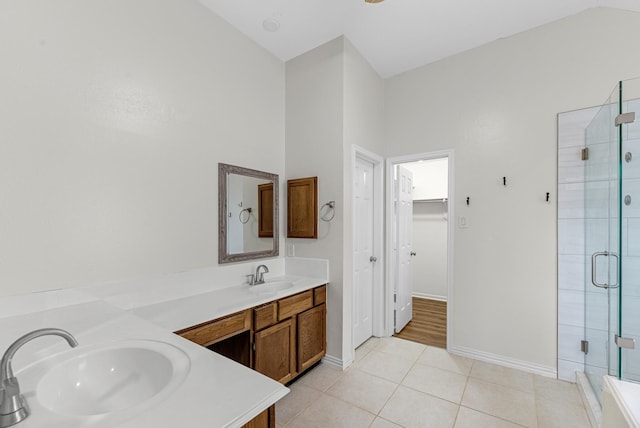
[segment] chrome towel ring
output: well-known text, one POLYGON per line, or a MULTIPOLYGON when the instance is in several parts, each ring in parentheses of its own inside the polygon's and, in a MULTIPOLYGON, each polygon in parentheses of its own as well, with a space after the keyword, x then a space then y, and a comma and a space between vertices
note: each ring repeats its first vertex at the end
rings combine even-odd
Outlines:
POLYGON ((320 219, 326 222, 328 222, 332 221, 335 215, 335 201, 330 201, 324 204, 323 204, 321 208, 320 209, 320 219))
POLYGON ((250 208, 245 208, 239 212, 239 219, 242 224, 246 224, 250 220, 252 209, 250 208), (246 215, 242 215, 245 213, 246 211, 246 215))

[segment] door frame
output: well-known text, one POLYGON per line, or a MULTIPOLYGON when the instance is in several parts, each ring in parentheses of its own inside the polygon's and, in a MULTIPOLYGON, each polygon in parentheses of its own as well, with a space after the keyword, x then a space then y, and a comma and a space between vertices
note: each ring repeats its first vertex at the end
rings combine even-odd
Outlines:
MULTIPOLYGON (((351 205, 354 205, 354 172, 356 168, 356 160, 359 158, 373 164, 374 179, 373 184, 373 228, 374 232, 373 241, 373 250, 378 260, 373 267, 374 276, 372 317, 373 321, 373 337, 384 337, 386 321, 384 317, 385 313, 384 290, 384 274, 385 260, 384 253, 385 249, 384 244, 384 158, 357 145, 352 145, 350 182, 351 190, 351 205)), ((355 248, 355 235, 353 226, 357 220, 355 210, 352 209, 351 249, 355 248)), ((354 269, 352 265, 351 269, 352 299, 352 314, 355 303, 354 269)), ((353 350, 353 322, 351 318, 351 346, 353 350)))
POLYGON ((393 207, 394 200, 393 196, 394 188, 393 178, 394 176, 393 169, 395 165, 425 160, 448 158, 448 177, 447 232, 447 351, 451 347, 453 335, 453 321, 452 317, 454 304, 453 298, 454 270, 454 234, 456 222, 455 217, 455 196, 454 149, 447 149, 438 151, 407 155, 388 158, 386 162, 386 217, 387 221, 386 228, 386 258, 385 266, 386 270, 385 305, 385 336, 392 336, 394 332, 394 313, 395 309, 394 298, 394 277, 396 270, 394 265, 395 261, 393 254, 393 232, 395 225, 395 219, 393 207))

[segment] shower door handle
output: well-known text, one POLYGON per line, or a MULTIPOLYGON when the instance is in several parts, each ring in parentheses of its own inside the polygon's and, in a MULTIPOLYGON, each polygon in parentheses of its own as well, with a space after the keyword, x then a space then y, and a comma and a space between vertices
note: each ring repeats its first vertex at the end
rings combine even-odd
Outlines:
POLYGON ((616 265, 615 263, 616 269, 616 275, 615 284, 609 285, 608 289, 609 288, 618 288, 619 284, 618 276, 619 264, 618 255, 615 253, 609 252, 609 256, 614 257, 616 260, 616 265))
POLYGON ((591 259, 591 281, 593 285, 597 287, 606 289, 611 288, 618 288, 617 270, 618 272, 618 254, 606 251, 602 252, 596 252, 592 254, 591 259), (596 262, 598 257, 603 256, 607 257, 611 256, 616 258, 616 283, 611 285, 604 283, 599 283, 597 280, 597 273, 596 262))

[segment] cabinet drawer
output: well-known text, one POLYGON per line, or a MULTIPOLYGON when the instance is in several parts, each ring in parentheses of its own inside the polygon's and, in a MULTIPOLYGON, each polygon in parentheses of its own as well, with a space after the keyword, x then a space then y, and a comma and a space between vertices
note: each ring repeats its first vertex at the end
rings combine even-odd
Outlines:
POLYGON ((207 346, 247 330, 251 330, 251 319, 252 311, 248 309, 198 326, 179 331, 176 333, 183 337, 202 346, 207 346))
POLYGON ((277 302, 271 302, 257 307, 253 308, 254 318, 254 330, 258 331, 275 324, 278 322, 277 311, 277 302))
POLYGON ((309 290, 286 298, 284 298, 278 301, 278 320, 280 321, 291 317, 312 307, 313 307, 313 290, 309 290))
POLYGON ((324 285, 314 289, 314 306, 321 304, 326 302, 326 285, 324 285))

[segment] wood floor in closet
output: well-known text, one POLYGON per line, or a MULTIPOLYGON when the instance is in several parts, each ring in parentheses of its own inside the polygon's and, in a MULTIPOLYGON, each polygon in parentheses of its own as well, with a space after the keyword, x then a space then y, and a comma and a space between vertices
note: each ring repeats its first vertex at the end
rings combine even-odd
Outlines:
POLYGON ((412 312, 412 319, 403 330, 395 335, 397 337, 427 345, 442 348, 446 348, 446 335, 447 317, 446 302, 428 299, 413 297, 412 302, 413 307, 412 312))

